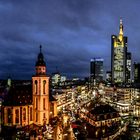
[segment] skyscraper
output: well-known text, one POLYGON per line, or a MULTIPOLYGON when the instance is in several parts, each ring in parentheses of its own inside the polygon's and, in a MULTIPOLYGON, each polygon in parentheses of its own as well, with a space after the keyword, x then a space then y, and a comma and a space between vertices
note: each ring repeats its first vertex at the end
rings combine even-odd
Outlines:
POLYGON ((111 56, 111 63, 112 79, 112 83, 119 83, 117 84, 125 83, 126 81, 126 66, 127 50, 127 36, 126 38, 123 34, 123 28, 122 19, 120 19, 119 35, 118 36, 114 35, 111 36, 111 45, 112 49, 111 56))
POLYGON ((140 63, 134 63, 134 83, 140 83, 140 63))
POLYGON ((127 63, 126 70, 126 83, 131 83, 131 78, 132 66, 131 67, 132 62, 131 57, 131 53, 129 52, 127 52, 127 60, 126 65, 127 63))
POLYGON ((107 71, 106 74, 106 82, 111 83, 111 71, 107 71))
POLYGON ((104 60, 100 58, 99 59, 95 58, 93 59, 91 59, 90 64, 90 76, 92 84, 94 82, 99 82, 103 80, 103 62, 104 60))

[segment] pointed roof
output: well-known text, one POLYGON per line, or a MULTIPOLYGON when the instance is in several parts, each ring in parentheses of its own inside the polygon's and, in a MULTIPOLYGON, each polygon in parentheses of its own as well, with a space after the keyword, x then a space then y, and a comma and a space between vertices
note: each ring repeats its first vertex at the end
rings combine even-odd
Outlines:
POLYGON ((46 66, 46 64, 44 60, 44 57, 42 51, 42 46, 40 44, 40 53, 38 54, 38 58, 36 62, 36 66, 46 66))
POLYGON ((4 100, 3 105, 6 106, 16 106, 27 105, 32 104, 32 85, 12 85, 9 90, 8 90, 6 95, 4 96, 4 100))

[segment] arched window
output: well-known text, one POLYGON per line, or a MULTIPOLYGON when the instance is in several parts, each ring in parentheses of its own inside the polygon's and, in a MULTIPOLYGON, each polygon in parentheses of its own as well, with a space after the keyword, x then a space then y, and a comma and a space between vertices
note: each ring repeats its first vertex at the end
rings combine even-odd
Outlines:
POLYGON ((7 110, 8 122, 8 123, 12 123, 12 111, 9 107, 7 110))
POLYGON ((16 109, 15 112, 15 123, 19 123, 19 109, 16 109))
POLYGON ((38 109, 38 99, 36 97, 36 109, 38 109))
POLYGON ((43 114, 43 118, 46 118, 46 116, 44 112, 43 114))
POLYGON ((36 79, 35 81, 35 92, 37 95, 37 90, 38 90, 37 86, 39 85, 37 85, 38 83, 36 79))
POLYGON ((23 121, 26 121, 26 108, 24 108, 23 111, 23 121))
POLYGON ((43 98, 43 109, 45 110, 46 109, 45 102, 45 98, 43 98))
POLYGON ((30 109, 30 121, 32 121, 32 111, 33 111, 31 106, 30 109))
POLYGON ((38 115, 36 111, 36 123, 38 120, 38 115))
POLYGON ((44 80, 43 83, 43 92, 45 95, 45 92, 46 80, 44 80))

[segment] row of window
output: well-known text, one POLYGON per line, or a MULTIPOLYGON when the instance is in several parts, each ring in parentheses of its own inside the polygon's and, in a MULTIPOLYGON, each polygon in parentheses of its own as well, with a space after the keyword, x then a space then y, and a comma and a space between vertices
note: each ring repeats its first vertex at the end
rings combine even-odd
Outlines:
MULTIPOLYGON (((35 80, 35 92, 37 95, 38 87, 38 82, 39 81, 35 80)), ((45 92, 46 80, 44 80, 43 83, 43 92, 45 95, 45 92)))
MULTIPOLYGON (((46 108, 46 100, 47 99, 43 98, 43 107, 44 111, 46 108)), ((38 98, 36 98, 35 105, 36 110, 38 110, 38 98)))
MULTIPOLYGON (((20 117, 21 115, 23 117, 23 121, 26 121, 27 117, 26 119, 27 111, 25 107, 22 111, 19 111, 19 109, 16 109, 14 113, 15 113, 15 123, 19 123, 20 117), (21 113, 21 114, 20 115, 20 113, 21 113)), ((8 121, 7 119, 8 123, 12 123, 13 119, 12 113, 12 109, 8 108, 7 111, 8 121)), ((33 120, 32 116, 33 117, 32 113, 33 115, 33 110, 31 106, 29 109, 30 119, 31 122, 33 120)))
MULTIPOLYGON (((15 112, 15 122, 17 125, 20 121, 18 120, 20 120, 20 116, 24 119, 21 121, 26 121, 27 117, 26 118, 27 112, 26 108, 25 107, 20 115, 20 113, 19 109, 16 109, 15 112)), ((8 123, 12 123, 13 121, 12 109, 8 108, 7 112, 8 118, 8 123)), ((30 121, 33 121, 33 110, 31 106, 29 110, 30 113, 29 118, 30 116, 30 121)), ((38 113, 36 113, 36 123, 38 120, 38 113)), ((43 117, 45 120, 46 116, 46 113, 43 113, 43 117)), ((44 103, 43 104, 45 108, 45 99, 43 101, 44 103)))

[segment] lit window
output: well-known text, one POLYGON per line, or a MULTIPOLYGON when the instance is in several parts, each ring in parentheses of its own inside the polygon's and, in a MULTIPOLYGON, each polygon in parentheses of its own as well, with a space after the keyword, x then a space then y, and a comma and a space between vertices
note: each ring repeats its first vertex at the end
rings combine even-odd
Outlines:
POLYGON ((38 114, 36 112, 36 123, 38 120, 38 114))
POLYGON ((45 110, 46 109, 45 106, 45 98, 43 98, 43 109, 45 110))
POLYGON ((30 121, 32 121, 32 106, 30 109, 30 121))
POLYGON ((38 99, 36 97, 36 109, 38 109, 38 99))
POLYGON ((23 121, 26 121, 26 108, 24 108, 23 111, 23 121))
POLYGON ((46 80, 44 80, 43 83, 43 92, 45 95, 45 90, 46 80))
POLYGON ((43 114, 43 118, 46 118, 45 113, 43 114))
POLYGON ((12 123, 12 111, 9 107, 7 111, 8 119, 8 123, 12 123))
POLYGON ((19 109, 16 109, 15 112, 15 123, 19 123, 19 109))
POLYGON ((37 80, 35 80, 35 92, 37 95, 37 84, 38 84, 37 80))

